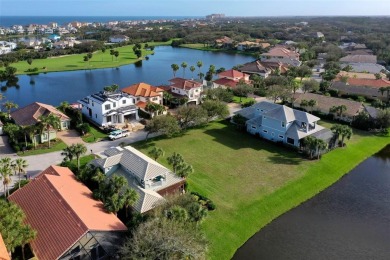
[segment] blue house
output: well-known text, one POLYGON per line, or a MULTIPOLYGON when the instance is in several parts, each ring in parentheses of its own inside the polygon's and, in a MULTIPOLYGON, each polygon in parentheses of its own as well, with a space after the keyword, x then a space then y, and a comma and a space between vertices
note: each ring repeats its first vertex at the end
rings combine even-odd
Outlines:
POLYGON ((260 102, 236 112, 236 113, 248 119, 246 122, 246 128, 248 132, 254 135, 257 134, 263 138, 276 142, 281 142, 292 146, 299 147, 300 145, 300 140, 310 135, 328 141, 332 138, 333 134, 330 130, 318 125, 319 118, 308 113, 285 106, 268 102, 260 102))
POLYGON ((56 34, 52 34, 48 36, 48 40, 49 39, 53 41, 57 41, 60 40, 61 36, 60 36, 56 34))

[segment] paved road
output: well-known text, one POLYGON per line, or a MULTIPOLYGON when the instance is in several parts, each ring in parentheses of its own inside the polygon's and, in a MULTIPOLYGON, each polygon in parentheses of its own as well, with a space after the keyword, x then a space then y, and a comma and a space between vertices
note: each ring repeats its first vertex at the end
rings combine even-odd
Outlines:
MULTIPOLYGON (((26 156, 22 157, 28 162, 27 174, 32 178, 38 175, 41 171, 45 169, 51 165, 56 165, 62 162, 64 156, 61 155, 61 151, 57 151, 59 152, 55 152, 39 155, 26 156)), ((101 152, 111 147, 117 146, 123 142, 129 144, 139 141, 144 140, 147 134, 144 130, 140 130, 136 132, 133 132, 127 137, 112 141, 108 140, 100 141, 96 143, 86 144, 88 151, 87 155, 92 152, 95 153, 101 152)), ((0 140, 0 158, 5 157, 9 157, 13 160, 20 157, 9 148, 3 148, 7 146, 6 140, 2 141, 0 140), (1 146, 2 142, 4 147, 1 146)), ((18 181, 18 176, 12 176, 12 184, 9 186, 12 187, 14 182, 18 181)), ((1 180, 0 183, 0 196, 4 190, 1 180)), ((152 137, 156 135, 149 135, 152 137)))

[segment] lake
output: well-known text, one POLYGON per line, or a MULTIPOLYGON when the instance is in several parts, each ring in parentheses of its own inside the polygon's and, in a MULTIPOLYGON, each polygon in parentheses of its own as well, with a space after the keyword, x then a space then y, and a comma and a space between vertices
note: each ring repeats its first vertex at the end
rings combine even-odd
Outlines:
MULTIPOLYGON (((171 68, 171 64, 175 63, 179 65, 185 61, 188 65, 185 74, 185 78, 191 78, 192 74, 188 68, 193 64, 196 68, 194 75, 195 78, 199 70, 196 66, 196 61, 201 60, 203 63, 201 70, 204 74, 212 63, 217 69, 221 67, 229 69, 236 65, 252 61, 254 59, 249 56, 216 52, 201 51, 184 48, 173 48, 169 46, 161 46, 155 48, 155 55, 149 55, 149 60, 142 60, 142 66, 138 66, 131 64, 115 68, 62 72, 42 73, 34 76, 24 75, 19 75, 19 88, 13 87, 8 88, 1 93, 6 96, 7 100, 13 101, 22 107, 36 101, 57 106, 63 101, 67 101, 72 103, 90 94, 100 91, 106 86, 114 84, 118 84, 121 88, 140 82, 145 82, 154 85, 167 85, 169 79, 173 78, 173 73, 171 68), (36 84, 29 84, 32 76, 36 84)), ((183 73, 181 67, 175 76, 182 77, 183 73)))
POLYGON ((277 218, 247 241, 242 247, 238 249, 233 259, 237 260, 258 259, 270 259, 274 260, 283 259, 349 259, 353 260, 366 259, 390 259, 390 145, 379 153, 371 157, 362 163, 336 183, 316 196, 292 210, 277 218))

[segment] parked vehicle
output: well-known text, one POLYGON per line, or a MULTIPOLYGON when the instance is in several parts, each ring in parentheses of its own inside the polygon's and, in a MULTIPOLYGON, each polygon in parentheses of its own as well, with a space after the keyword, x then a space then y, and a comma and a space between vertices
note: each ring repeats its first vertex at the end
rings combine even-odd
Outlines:
POLYGON ((126 130, 116 130, 110 133, 108 137, 111 140, 115 140, 120 138, 129 136, 130 133, 129 130, 125 129, 126 130))

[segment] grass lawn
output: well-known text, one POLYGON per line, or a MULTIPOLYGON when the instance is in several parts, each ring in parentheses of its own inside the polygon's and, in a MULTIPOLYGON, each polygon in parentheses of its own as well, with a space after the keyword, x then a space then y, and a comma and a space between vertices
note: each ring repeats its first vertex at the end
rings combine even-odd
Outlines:
POLYGON ((91 126, 91 132, 82 137, 83 141, 89 143, 93 143, 101 140, 107 138, 108 135, 105 133, 96 128, 92 125, 91 126))
POLYGON ((240 97, 236 96, 235 97, 234 95, 233 100, 232 102, 234 103, 243 104, 253 100, 255 99, 251 97, 241 97, 241 103, 240 101, 240 97))
POLYGON ((67 146, 62 140, 58 139, 55 142, 51 141, 50 146, 50 148, 48 148, 48 144, 47 143, 41 144, 35 149, 24 152, 18 152, 17 154, 20 156, 26 156, 42 154, 49 153, 57 151, 61 151, 67 147, 67 146))
MULTIPOLYGON (((87 54, 78 54, 54 57, 43 59, 34 59, 32 64, 30 66, 26 61, 22 61, 9 65, 16 68, 17 68, 17 74, 29 74, 25 72, 27 69, 36 67, 40 70, 36 73, 40 73, 62 71, 83 70, 92 69, 116 67, 137 62, 139 60, 133 52, 133 45, 126 46, 115 48, 115 50, 119 51, 119 55, 116 61, 115 56, 110 56, 110 49, 107 49, 104 54, 100 50, 93 53, 93 56, 89 62, 84 62, 83 57, 87 54), (46 70, 42 68, 46 66, 46 70)), ((166 42, 154 42, 148 43, 149 46, 168 45, 172 42, 170 41, 166 42)), ((142 49, 143 57, 152 53, 152 51, 142 49)))
POLYGON ((275 218, 313 196, 333 183, 363 160, 390 143, 390 138, 377 136, 356 130, 352 139, 347 142, 347 147, 335 150, 327 154, 319 161, 310 161, 303 158, 297 153, 284 147, 276 145, 235 130, 233 126, 220 122, 214 122, 204 128, 190 130, 182 136, 169 139, 159 138, 133 145, 146 154, 153 145, 164 149, 166 156, 158 160, 163 164, 168 166, 166 158, 174 152, 180 153, 188 163, 193 165, 195 172, 188 179, 189 189, 200 193, 212 199, 218 208, 211 212, 202 224, 202 228, 210 242, 208 258, 213 259, 230 259, 238 248, 255 233, 275 218))

